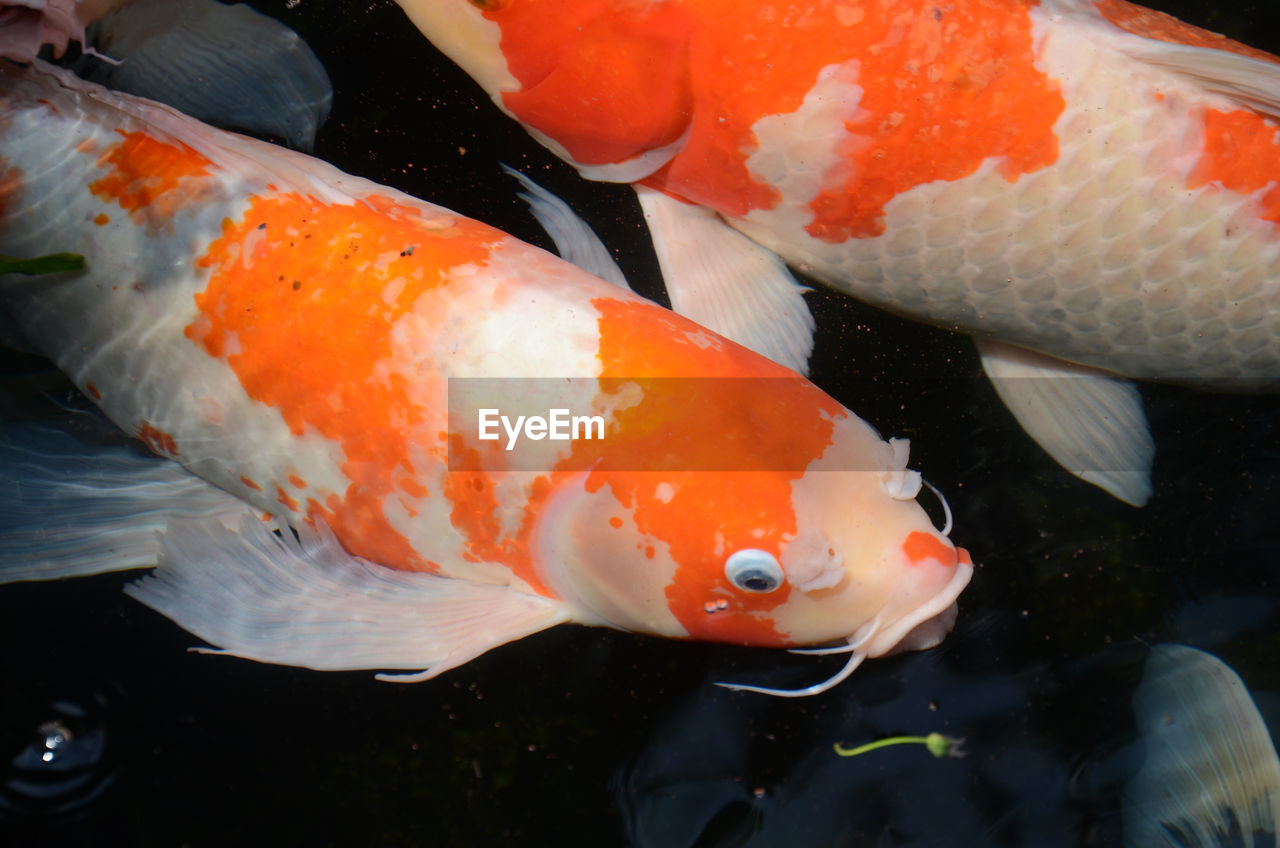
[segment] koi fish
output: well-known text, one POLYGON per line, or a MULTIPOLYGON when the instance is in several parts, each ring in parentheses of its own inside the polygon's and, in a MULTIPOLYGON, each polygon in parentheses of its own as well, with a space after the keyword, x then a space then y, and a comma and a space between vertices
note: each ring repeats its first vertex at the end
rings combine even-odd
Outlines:
POLYGON ((783 647, 842 643, 849 660, 831 680, 801 690, 748 689, 790 695, 823 691, 845 677, 866 657, 934 644, 949 630, 973 564, 916 501, 923 481, 907 467, 907 443, 889 440, 795 373, 629 292, 488 226, 279 147, 213 129, 164 106, 106 90, 38 61, 24 68, 0 62, 0 253, 23 258, 70 250, 85 256, 85 270, 0 279, 0 331, 54 361, 109 419, 170 463, 122 449, 89 452, 67 435, 11 433, 1 441, 0 581, 42 579, 156 565, 127 592, 229 654, 314 669, 412 669, 395 679, 427 679, 506 642, 567 621, 676 638, 783 647), (592 436, 555 440, 555 413, 562 406, 599 425, 592 436), (537 428, 513 410, 551 410, 537 428))
POLYGON ((398 0, 414 23, 532 135, 591 179, 636 183, 675 310, 802 371, 812 343, 800 292, 769 252, 814 278, 876 306, 978 338, 985 369, 1022 425, 1068 469, 1136 506, 1148 500, 1153 449, 1137 390, 1125 377, 1233 391, 1273 391, 1280 387, 1280 94, 1280 58, 1122 0, 985 0, 956 4, 903 0, 667 0, 398 0), (726 270, 699 260, 708 253, 738 258, 726 270))

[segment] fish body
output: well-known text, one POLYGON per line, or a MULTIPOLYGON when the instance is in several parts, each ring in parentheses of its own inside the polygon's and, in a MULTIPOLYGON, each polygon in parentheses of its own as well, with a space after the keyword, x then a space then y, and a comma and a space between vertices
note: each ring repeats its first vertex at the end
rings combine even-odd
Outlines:
MULTIPOLYGON (((889 443, 806 380, 649 302, 490 227, 283 149, 213 129, 163 106, 98 87, 38 63, 0 68, 0 253, 23 257, 70 250, 85 256, 85 271, 0 279, 0 314, 7 334, 50 358, 121 428, 218 488, 218 520, 161 523, 158 576, 134 584, 133 594, 221 647, 247 656, 320 668, 427 668, 427 677, 510 639, 568 620, 667 636, 782 647, 848 639, 857 658, 935 641, 972 569, 967 555, 936 530, 915 498, 919 475, 906 469, 906 443, 889 443), (508 452, 506 436, 486 440, 474 413, 561 407, 600 418, 602 438, 555 441, 525 428, 527 451, 508 452), (270 514, 283 534, 264 532, 259 513, 270 514)), ((66 574, 40 557, 57 532, 37 527, 4 530, 11 559, 0 579, 29 579, 66 574)), ((152 564, 142 542, 138 553, 119 544, 77 573, 152 564)))
POLYGON ((1051 371, 1058 360, 1133 378, 1174 381, 1221 390, 1275 391, 1280 375, 1280 59, 1122 0, 994 0, 948 5, 918 0, 786 2, 703 0, 498 0, 480 3, 400 1, 415 23, 484 87, 500 107, 589 177, 635 182, 658 205, 697 204, 817 280, 891 311, 1042 356, 1033 360, 1051 371))

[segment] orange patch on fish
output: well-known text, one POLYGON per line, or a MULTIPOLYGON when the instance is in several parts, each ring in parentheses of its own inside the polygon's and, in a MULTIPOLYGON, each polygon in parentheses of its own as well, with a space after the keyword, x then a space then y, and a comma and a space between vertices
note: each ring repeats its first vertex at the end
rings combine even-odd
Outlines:
POLYGON ((746 7, 737 0, 653 4, 600 0, 525 0, 484 12, 503 29, 501 45, 509 69, 523 90, 502 95, 514 116, 552 136, 584 164, 618 161, 640 152, 643 137, 652 149, 677 139, 685 126, 691 130, 681 153, 644 183, 732 216, 777 206, 779 193, 750 174, 746 159, 759 143, 752 126, 762 118, 796 112, 826 66, 857 61, 856 82, 862 93, 845 154, 849 166, 838 182, 815 199, 810 234, 831 242, 883 232, 883 207, 892 197, 926 181, 957 179, 973 172, 987 158, 1002 157, 1001 172, 1010 179, 1053 163, 1059 153, 1052 126, 1065 105, 1056 85, 1034 67, 1028 0, 988 0, 946 5, 926 0, 869 0, 855 5, 784 2, 746 7), (594 119, 603 114, 626 116, 613 123, 594 119))
POLYGON ((23 173, 21 169, 12 166, 6 167, 4 160, 0 157, 0 221, 3 221, 8 207, 14 205, 14 201, 18 198, 23 187, 23 173))
MULTIPOLYGON (((547 66, 527 42, 512 47, 511 61, 520 68, 523 90, 504 95, 504 104, 528 125, 562 141, 575 160, 587 164, 614 163, 671 143, 680 136, 687 121, 691 95, 687 63, 671 60, 686 50, 687 30, 681 10, 657 5, 638 14, 609 15, 584 22, 574 30, 575 49, 561 54, 559 61, 547 66), (583 91, 602 91, 604 95, 581 100, 583 91), (575 109, 565 110, 566 102, 577 104, 575 109)), ((553 38, 561 33, 567 22, 558 14, 553 25, 544 20, 537 32, 553 38)), ((537 51, 551 46, 540 38, 537 51)))
POLYGON ((1221 50, 1259 60, 1280 63, 1280 58, 1230 39, 1220 34, 1189 24, 1167 14, 1121 0, 1095 0, 1094 6, 1107 21, 1127 32, 1162 42, 1221 50))
POLYGON ((249 487, 258 491, 262 491, 262 487, 249 477, 242 475, 240 478, 241 483, 249 487))
POLYGON ((328 205, 305 195, 254 196, 243 219, 223 222, 223 233, 196 264, 211 271, 207 288, 195 298, 200 313, 185 334, 212 356, 225 358, 251 398, 277 409, 294 434, 315 432, 341 445, 345 459, 342 469, 352 483, 345 493, 307 500, 309 516, 321 516, 350 551, 393 568, 433 569, 389 522, 381 504, 396 491, 396 481, 414 473, 406 429, 421 421, 421 413, 407 397, 406 377, 379 372, 392 356, 391 328, 423 292, 447 283, 450 269, 463 264, 485 265, 490 246, 506 236, 477 222, 451 217, 425 219, 419 209, 376 195, 348 205, 328 205))
POLYGON ((1210 109, 1204 115, 1204 152, 1193 170, 1188 183, 1190 189, 1213 183, 1242 194, 1250 194, 1263 188, 1267 189, 1261 198, 1260 218, 1280 223, 1280 137, 1280 124, 1251 110, 1238 110, 1226 112, 1210 109))
POLYGON ((737 549, 757 548, 778 556, 782 542, 797 532, 791 486, 811 460, 818 458, 831 445, 835 417, 845 413, 840 405, 794 373, 724 340, 708 346, 705 331, 688 321, 650 304, 598 297, 601 377, 625 380, 644 391, 637 404, 618 411, 605 439, 574 442, 573 467, 589 467, 594 451, 611 470, 592 470, 585 485, 589 492, 606 485, 631 514, 638 532, 664 544, 677 569, 666 592, 669 608, 692 637, 718 641, 762 645, 786 644, 785 634, 777 632, 768 613, 787 600, 789 584, 772 593, 746 594, 732 586, 724 574, 724 560, 737 549), (715 384, 715 396, 689 397, 689 390, 705 382, 649 378, 680 373, 726 378, 715 384), (705 604, 724 599, 728 605, 708 615, 705 604), (727 472, 715 474, 689 470, 710 467, 727 472))
MULTIPOLYGON (((551 478, 545 475, 534 479, 526 502, 523 520, 513 535, 503 535, 499 513, 499 504, 495 490, 496 482, 492 476, 482 471, 472 472, 453 471, 446 477, 444 494, 454 505, 450 523, 468 537, 468 545, 464 560, 502 563, 538 593, 550 597, 556 596, 540 579, 533 565, 530 552, 530 538, 541 508, 551 491, 551 478)), ((450 449, 456 457, 475 453, 475 449, 466 445, 464 438, 455 433, 450 435, 450 449)))
POLYGON ((857 138, 856 148, 847 153, 850 170, 841 184, 823 191, 812 203, 816 218, 805 228, 810 235, 831 243, 884 233, 884 206, 897 195, 934 180, 954 181, 970 175, 987 159, 1000 158, 998 170, 1010 181, 1056 162, 1059 144, 1052 127, 1066 105, 1058 86, 1035 67, 1029 11, 1035 4, 1024 0, 987 0, 943 5, 927 0, 905 3, 883 0, 851 30, 859 65, 856 81, 863 92, 856 117, 844 124, 857 138))
POLYGON ((86 382, 86 390, 95 400, 100 401, 102 400, 102 394, 93 382, 86 382))
POLYGON ((168 433, 158 429, 148 422, 143 422, 137 431, 137 437, 149 446, 151 450, 157 454, 170 457, 176 457, 179 453, 177 444, 173 437, 168 433))
POLYGON ((114 200, 136 220, 158 226, 187 206, 200 203, 210 189, 208 180, 214 167, 211 161, 185 144, 161 141, 142 132, 127 132, 117 130, 124 140, 107 149, 98 159, 99 165, 110 169, 107 174, 89 185, 90 192, 105 200, 114 200))
POLYGON ((902 546, 904 553, 910 562, 917 565, 927 560, 934 560, 945 566, 955 566, 958 558, 956 550, 935 535, 920 531, 913 531, 907 537, 902 546))
POLYGON ((110 222, 110 217, 104 213, 100 213, 94 217, 93 221, 96 225, 101 226, 105 225, 110 222))

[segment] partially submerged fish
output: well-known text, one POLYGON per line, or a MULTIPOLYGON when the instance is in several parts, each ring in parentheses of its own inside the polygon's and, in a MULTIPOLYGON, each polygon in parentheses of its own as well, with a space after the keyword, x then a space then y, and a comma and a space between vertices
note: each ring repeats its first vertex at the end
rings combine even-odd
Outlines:
POLYGON ((1146 502, 1153 451, 1137 391, 1117 376, 1172 381, 1221 390, 1275 391, 1280 383, 1280 59, 1122 0, 988 0, 950 5, 912 0, 781 2, 774 0, 397 0, 418 27, 539 140, 592 179, 636 183, 675 309, 801 371, 811 346, 806 308, 782 266, 759 255, 761 245, 813 277, 884 308, 978 337, 987 374, 1024 427, 1067 468, 1133 504, 1146 502))
POLYGON ((902 441, 883 442, 873 429, 801 377, 688 321, 499 231, 287 150, 213 129, 163 106, 106 90, 39 62, 0 68, 0 252, 22 258, 69 250, 85 256, 86 271, 0 278, 0 329, 55 362, 118 425, 172 464, 123 450, 95 453, 51 434, 9 434, 0 456, 0 580, 41 579, 155 565, 129 593, 230 654, 321 669, 411 669, 428 678, 509 640, 567 621, 668 636, 787 648, 839 641, 850 656, 842 671, 823 684, 779 695, 822 691, 847 676, 864 657, 933 644, 949 629, 973 565, 915 501, 921 485, 902 441), (556 439, 516 423, 514 410, 563 408, 600 420, 600 438, 556 439), (497 440, 483 437, 483 415, 512 412, 497 440), (523 433, 524 452, 505 449, 523 433))
POLYGON ((1185 645, 1163 644, 1153 647, 1145 665, 1143 681, 1134 695, 1134 713, 1146 748, 1145 763, 1125 788, 1123 814, 1126 847, 1141 848, 1234 845, 1275 845, 1280 812, 1280 761, 1268 730, 1240 677, 1217 657, 1185 645))

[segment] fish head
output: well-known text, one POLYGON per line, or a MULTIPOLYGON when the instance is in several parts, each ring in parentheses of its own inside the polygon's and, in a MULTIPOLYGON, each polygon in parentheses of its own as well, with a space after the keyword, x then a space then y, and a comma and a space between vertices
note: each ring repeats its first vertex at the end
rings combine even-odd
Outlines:
MULTIPOLYGON (((543 581, 590 623, 669 637, 761 646, 804 646, 847 641, 868 657, 935 644, 951 628, 956 599, 974 570, 969 556, 936 527, 917 499, 922 484, 918 473, 907 469, 907 442, 882 440, 871 426, 842 408, 800 377, 766 382, 770 390, 724 398, 732 391, 702 392, 703 400, 686 404, 698 413, 678 422, 660 441, 636 445, 651 463, 628 468, 603 461, 571 478, 544 506, 535 542, 535 557, 543 581), (697 444, 700 415, 713 419, 701 448, 681 455, 685 466, 654 455, 677 443, 697 444), (802 406, 817 398, 819 409, 807 415, 802 406)), ((662 420, 678 416, 674 403, 662 420)))

